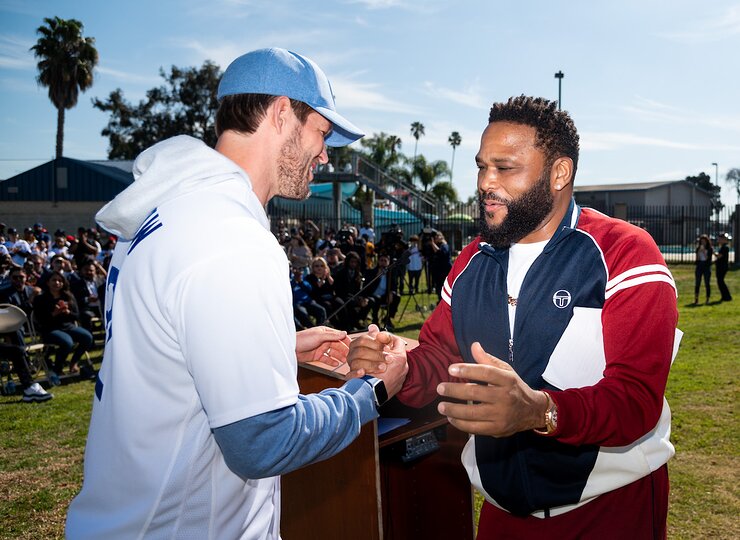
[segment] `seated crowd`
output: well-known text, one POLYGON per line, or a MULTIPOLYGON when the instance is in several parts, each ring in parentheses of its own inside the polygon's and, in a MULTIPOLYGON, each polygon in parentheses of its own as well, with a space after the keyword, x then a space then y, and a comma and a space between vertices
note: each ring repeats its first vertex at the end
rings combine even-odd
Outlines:
POLYGON ((327 227, 322 235, 319 228, 309 219, 303 226, 290 229, 279 225, 277 236, 290 262, 295 324, 298 330, 318 325, 326 325, 349 331, 364 330, 369 322, 391 330, 405 287, 412 294, 418 291, 423 265, 427 262, 429 271, 428 292, 434 286, 439 297, 444 280, 451 267, 450 253, 443 236, 435 230, 430 239, 431 246, 425 258, 418 236, 414 235, 404 242, 402 229, 391 225, 390 232, 377 239, 375 233, 369 223, 360 228, 347 224, 338 231, 327 227), (384 310, 383 320, 379 320, 381 311, 384 310))
MULTIPOLYGON (((390 231, 377 237, 369 222, 360 228, 346 223, 339 231, 328 227, 323 230, 307 219, 302 226, 291 229, 278 225, 277 237, 290 263, 295 325, 298 330, 319 325, 325 325, 349 331, 365 330, 370 322, 391 330, 405 287, 411 294, 419 292, 419 278, 426 263, 428 271, 427 292, 435 290, 440 295, 443 282, 451 266, 449 249, 442 235, 436 231, 422 246, 416 234, 405 241, 400 227, 391 226, 390 231)), ((86 377, 95 376, 92 367, 80 362, 93 343, 93 325, 102 319, 104 302, 106 271, 116 241, 115 237, 103 238, 96 229, 79 228, 75 237, 59 229, 52 235, 39 223, 20 231, 0 223, 0 303, 14 304, 25 312, 44 344, 53 346, 54 352, 50 380, 56 384, 64 370, 86 377)), ((50 395, 35 391, 29 374, 23 346, 28 337, 21 331, 0 335, 0 359, 11 363, 25 390, 24 401, 48 400, 50 395)))
MULTIPOLYGON (((106 239, 103 248, 100 235, 95 229, 79 228, 76 237, 57 229, 52 238, 39 222, 32 227, 26 228, 21 236, 16 229, 0 224, 0 304, 11 304, 21 309, 27 316, 32 328, 45 345, 53 346, 53 362, 49 362, 51 384, 60 384, 59 377, 65 369, 71 374, 78 374, 84 378, 95 378, 94 369, 81 360, 93 344, 93 325, 102 318, 105 288, 106 270, 115 242, 113 237, 106 239)), ((26 330, 0 334, 0 360, 8 361, 19 378, 23 392, 23 402, 47 401, 52 396, 32 381, 25 345, 28 337, 26 330)))

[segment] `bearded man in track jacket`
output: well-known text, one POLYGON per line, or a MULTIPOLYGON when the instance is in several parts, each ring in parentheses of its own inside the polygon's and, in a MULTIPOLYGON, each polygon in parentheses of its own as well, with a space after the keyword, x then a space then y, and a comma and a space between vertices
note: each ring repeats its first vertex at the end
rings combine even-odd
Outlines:
MULTIPOLYGON (((628 223, 576 205, 572 195, 579 150, 579 138, 571 117, 547 100, 522 96, 493 104, 477 157, 481 234, 461 252, 444 283, 441 302, 421 329, 419 347, 407 353, 409 370, 398 398, 408 405, 421 406, 443 396, 438 408, 452 425, 473 435, 461 456, 472 483, 484 496, 477 538, 665 538, 669 483, 666 463, 675 452, 670 440, 670 412, 664 393, 677 335, 676 284, 650 234, 628 223)), ((379 354, 374 362, 364 359, 352 362, 352 369, 383 370, 379 354)))

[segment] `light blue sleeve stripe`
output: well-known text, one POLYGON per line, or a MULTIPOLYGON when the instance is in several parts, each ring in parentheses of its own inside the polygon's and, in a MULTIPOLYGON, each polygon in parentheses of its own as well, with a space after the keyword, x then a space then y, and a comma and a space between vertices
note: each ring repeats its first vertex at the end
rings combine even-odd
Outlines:
POLYGON ((287 473, 314 462, 329 458, 344 449, 359 435, 362 424, 378 417, 371 385, 360 379, 354 379, 347 382, 342 388, 328 389, 316 394, 298 396, 298 400, 294 405, 241 420, 212 430, 223 455, 227 466, 236 474, 245 479, 263 478, 287 473))

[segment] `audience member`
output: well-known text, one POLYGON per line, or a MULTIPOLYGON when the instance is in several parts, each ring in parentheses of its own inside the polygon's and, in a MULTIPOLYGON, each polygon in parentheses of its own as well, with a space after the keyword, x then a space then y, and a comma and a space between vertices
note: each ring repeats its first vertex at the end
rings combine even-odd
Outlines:
POLYGON ((423 261, 421 252, 419 248, 419 237, 416 235, 412 235, 409 239, 409 246, 408 250, 409 254, 409 261, 406 266, 408 275, 409 285, 409 294, 415 294, 419 289, 419 283, 423 265, 423 261))
POLYGON ((27 403, 48 401, 53 398, 53 394, 46 392, 39 383, 34 382, 26 361, 24 349, 17 345, 6 343, 0 341, 0 359, 6 360, 11 362, 12 370, 18 375, 22 391, 22 401, 27 403))
POLYGON ((291 266, 292 274, 290 285, 292 289, 294 317, 296 324, 296 329, 301 330, 317 326, 322 325, 326 319, 326 310, 317 302, 311 296, 312 288, 310 284, 303 279, 306 272, 306 268, 301 266, 291 266), (312 316, 315 320, 310 320, 312 316))
POLYGON ((10 270, 15 267, 9 254, 0 254, 0 288, 8 287, 11 283, 10 276, 10 270))
POLYGON ((333 228, 327 227, 324 233, 324 237, 316 243, 316 255, 326 257, 326 252, 330 249, 336 247, 335 232, 333 228))
POLYGON ((442 291, 445 279, 452 268, 451 255, 448 245, 442 233, 436 232, 433 236, 429 246, 433 252, 429 261, 430 274, 433 285, 439 299, 441 299, 442 291))
POLYGON ((326 257, 327 264, 333 276, 336 276, 336 273, 342 268, 345 259, 344 255, 339 248, 335 247, 327 250, 325 259, 326 257))
POLYGON ((33 309, 33 302, 35 298, 41 291, 41 289, 27 284, 27 273, 23 268, 15 267, 10 270, 9 275, 10 285, 0 289, 0 303, 6 303, 14 305, 20 308, 25 312, 27 316, 30 316, 33 309))
POLYGON ((21 238, 15 228, 8 228, 8 241, 6 245, 11 256, 14 264, 18 266, 23 266, 27 257, 32 254, 31 248, 27 241, 21 238))
POLYGON ((99 295, 100 288, 104 286, 107 274, 100 264, 92 258, 83 262, 77 273, 74 274, 70 280, 70 289, 76 300, 79 311, 79 318, 81 326, 92 333, 92 320, 96 318, 102 318, 102 311, 103 307, 100 302, 99 295))
POLYGON ((345 261, 341 268, 334 275, 334 283, 336 295, 344 302, 347 323, 354 329, 363 329, 365 326, 363 322, 366 319, 371 308, 371 300, 363 295, 359 294, 363 286, 363 274, 361 268, 360 256, 355 251, 351 251, 346 254, 345 261))
POLYGON ((390 255, 383 253, 378 256, 378 263, 377 267, 366 271, 365 280, 367 284, 367 293, 372 299, 371 305, 372 315, 372 323, 390 330, 394 330, 391 320, 395 317, 400 301, 400 297, 397 291, 397 272, 403 265, 398 265, 390 269, 390 255), (387 306, 387 314, 381 325, 378 320, 380 307, 387 306))
MULTIPOLYGON (((39 288, 26 284, 27 274, 23 268, 17 267, 13 267, 10 271, 10 285, 0 289, 0 303, 9 304, 13 305, 21 309, 29 319, 32 315, 34 298, 41 292, 39 288)), ((16 331, 9 333, 3 334, 7 341, 16 346, 24 346, 24 331, 22 327, 16 331)))
POLYGON ((38 222, 33 225, 33 232, 38 242, 44 241, 47 246, 51 244, 52 240, 51 237, 46 228, 44 228, 42 223, 38 222))
POLYGON ((716 276, 718 288, 720 292, 722 301, 732 301, 732 296, 725 282, 725 276, 727 273, 729 265, 729 258, 728 235, 724 233, 718 237, 719 248, 716 254, 716 261, 715 265, 716 269, 716 276))
POLYGON ((69 247, 70 245, 67 239, 66 233, 62 230, 58 229, 54 235, 54 242, 50 247, 48 251, 53 255, 61 255, 68 259, 72 257, 71 253, 69 251, 69 247))
POLYGON ((365 267, 365 250, 364 245, 360 245, 356 238, 355 229, 352 227, 347 227, 340 230, 337 236, 337 246, 345 257, 351 252, 357 253, 360 263, 360 270, 363 271, 365 267))
POLYGON ((299 267, 304 269, 308 268, 309 265, 313 256, 311 251, 302 237, 296 232, 296 234, 292 235, 286 249, 286 253, 289 261, 292 267, 299 267))
POLYGON ((361 238, 365 234, 369 242, 375 243, 375 233, 370 221, 366 221, 363 226, 359 230, 359 234, 361 238))
POLYGON ((25 228, 23 234, 23 238, 29 246, 31 253, 35 254, 38 253, 39 248, 38 245, 38 241, 36 237, 32 228, 25 228))
POLYGON ((336 294, 334 286, 334 280, 326 260, 322 257, 314 257, 311 263, 310 272, 304 280, 311 285, 311 297, 325 309, 327 316, 339 310, 333 318, 326 322, 339 329, 347 329, 347 322, 346 313, 339 309, 343 306, 343 302, 336 294))
POLYGON ((46 283, 53 272, 61 272, 67 280, 71 279, 72 271, 71 261, 60 254, 57 255, 53 256, 47 268, 45 268, 37 282, 37 284, 42 290, 46 290, 46 283))
MULTIPOLYGON (((41 336, 44 343, 57 346, 56 354, 53 366, 53 370, 57 375, 61 374, 69 354, 74 349, 69 368, 69 373, 77 373, 79 369, 79 363, 85 352, 89 350, 93 342, 93 337, 89 331, 79 326, 79 310, 73 295, 69 291, 69 285, 67 280, 61 272, 53 272, 47 283, 47 290, 36 297, 33 304, 34 308, 34 316, 38 323, 41 336)), ((92 375, 88 372, 83 375, 92 375)))
POLYGON ((95 258, 98 252, 98 248, 94 239, 90 238, 87 229, 83 227, 78 227, 78 237, 72 241, 69 250, 73 257, 75 264, 79 267, 82 262, 90 258, 95 258))
POLYGON ((710 287, 711 273, 711 267, 713 255, 713 250, 710 238, 706 235, 701 235, 698 240, 697 246, 695 252, 695 289, 694 304, 698 304, 699 298, 700 285, 703 277, 706 291, 706 303, 709 303, 710 295, 711 291, 710 287))

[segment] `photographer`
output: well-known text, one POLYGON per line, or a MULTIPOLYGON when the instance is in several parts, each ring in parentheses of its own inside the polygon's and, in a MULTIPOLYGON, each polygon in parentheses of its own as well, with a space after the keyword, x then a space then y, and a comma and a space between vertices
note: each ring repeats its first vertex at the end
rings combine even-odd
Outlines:
POLYGON ((355 236, 354 229, 348 229, 344 228, 338 232, 336 236, 337 240, 337 246, 345 257, 352 252, 357 254, 360 260, 360 267, 363 272, 365 268, 365 248, 363 244, 362 246, 355 236))
MULTIPOLYGON (((387 253, 393 263, 400 258, 409 247, 408 243, 403 240, 403 232, 397 224, 392 224, 388 232, 382 233, 380 241, 376 247, 376 253, 387 253)), ((403 266, 394 273, 394 286, 400 293, 404 293, 404 288, 405 266, 403 266)))
POLYGON ((451 255, 448 245, 442 233, 436 231, 428 245, 432 255, 427 258, 431 280, 439 299, 441 299, 441 294, 445 279, 452 268, 451 255))

